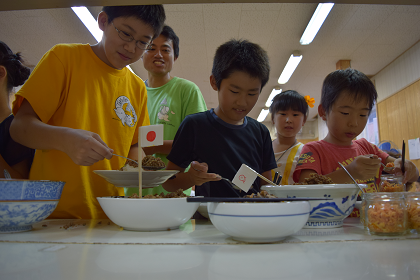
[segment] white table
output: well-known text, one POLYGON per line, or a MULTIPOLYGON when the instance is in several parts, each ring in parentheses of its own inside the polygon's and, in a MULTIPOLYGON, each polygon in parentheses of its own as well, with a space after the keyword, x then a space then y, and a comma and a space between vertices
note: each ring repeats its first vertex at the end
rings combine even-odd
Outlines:
POLYGON ((176 230, 157 232, 139 232, 127 231, 107 220, 47 220, 35 225, 33 231, 11 234, 0 234, 0 280, 19 279, 90 279, 112 280, 135 279, 281 279, 382 279, 420 279, 420 237, 417 233, 397 237, 385 236, 371 236, 365 233, 357 218, 347 218, 342 228, 324 230, 320 229, 315 230, 305 229, 279 243, 257 245, 237 242, 217 230, 210 222, 203 220, 191 220, 176 230), (75 225, 65 229, 72 221, 75 225))

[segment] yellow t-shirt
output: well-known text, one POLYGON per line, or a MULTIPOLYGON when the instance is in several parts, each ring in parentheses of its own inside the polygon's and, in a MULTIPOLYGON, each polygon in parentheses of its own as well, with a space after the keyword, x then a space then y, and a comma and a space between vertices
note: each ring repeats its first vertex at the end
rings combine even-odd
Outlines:
POLYGON ((300 156, 301 151, 303 147, 302 143, 298 142, 292 147, 286 151, 275 153, 275 157, 277 165, 276 169, 272 170, 272 175, 274 179, 275 172, 279 172, 279 174, 283 176, 280 185, 291 185, 294 183, 293 178, 293 173, 295 169, 300 156))
MULTIPOLYGON (((101 138, 116 154, 127 156, 131 145, 138 143, 138 126, 150 125, 147 108, 147 97, 146 88, 142 80, 126 68, 118 70, 107 65, 96 56, 89 45, 75 44, 61 44, 55 46, 45 54, 17 95, 13 110, 15 114, 24 98, 28 101, 42 121, 50 125, 81 129, 97 133, 101 138)), ((107 218, 95 197, 118 195, 124 195, 123 189, 118 189, 99 176, 93 173, 93 170, 116 170, 125 164, 125 160, 116 156, 109 160, 105 159, 90 166, 80 166, 75 164, 66 153, 56 150, 37 150, 34 159, 30 173, 30 179, 39 180, 54 180, 66 182, 61 198, 56 209, 49 218, 107 218)))

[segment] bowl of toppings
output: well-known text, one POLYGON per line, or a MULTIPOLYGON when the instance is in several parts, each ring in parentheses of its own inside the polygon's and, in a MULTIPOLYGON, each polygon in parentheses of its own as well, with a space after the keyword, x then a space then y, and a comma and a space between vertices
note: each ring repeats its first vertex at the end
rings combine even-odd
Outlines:
MULTIPOLYGON (((124 166, 119 169, 121 170, 94 170, 93 172, 107 180, 110 183, 117 187, 134 188, 139 188, 139 165, 135 162, 127 160, 124 166)), ((180 171, 177 170, 159 170, 165 168, 164 164, 160 158, 156 158, 152 156, 146 156, 142 161, 142 188, 152 188, 161 185, 174 175, 180 171), (145 164, 149 164, 151 166, 143 165, 145 164)))
POLYGON ((176 229, 190 219, 197 210, 199 203, 187 203, 187 197, 180 188, 178 191, 172 193, 156 195, 147 195, 141 198, 138 197, 137 194, 129 197, 98 197, 97 199, 105 213, 111 221, 127 230, 138 231, 158 231, 176 229))
POLYGON ((309 178, 306 178, 302 184, 275 186, 266 185, 261 188, 269 193, 281 197, 324 197, 332 200, 311 200, 310 203, 311 208, 309 218, 304 228, 328 228, 341 227, 345 218, 350 215, 354 208, 358 193, 361 190, 354 184, 334 184, 331 179, 325 176, 314 173, 312 173, 309 178))
MULTIPOLYGON (((266 243, 277 242, 297 232, 304 226, 308 219, 309 215, 310 206, 308 201, 285 201, 267 202, 262 202, 208 202, 207 204, 209 217, 214 226, 220 231, 238 241, 250 243, 266 243)), ((263 198, 275 198, 275 196, 269 195, 266 191, 262 191, 256 195, 250 197, 263 198)))
POLYGON ((61 195, 65 182, 57 181, 13 180, 11 179, 0 179, 0 233, 10 233, 28 231, 32 229, 32 225, 45 219, 55 210, 61 195))

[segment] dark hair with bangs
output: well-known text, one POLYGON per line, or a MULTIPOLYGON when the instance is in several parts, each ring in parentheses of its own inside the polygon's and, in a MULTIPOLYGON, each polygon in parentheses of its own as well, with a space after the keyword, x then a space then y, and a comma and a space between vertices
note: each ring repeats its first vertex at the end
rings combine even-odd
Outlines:
POLYGON ((305 120, 307 118, 309 111, 309 107, 304 97, 296 91, 292 90, 288 90, 278 94, 274 97, 268 111, 272 114, 270 115, 273 121, 276 113, 280 111, 285 111, 290 109, 294 111, 299 111, 305 116, 305 120))
POLYGON ((365 74, 357 70, 350 68, 343 70, 337 70, 331 73, 325 78, 323 83, 321 99, 320 103, 327 114, 329 113, 338 97, 342 94, 347 94, 352 96, 355 102, 366 99, 368 103, 369 112, 372 110, 373 106, 377 99, 377 92, 373 83, 365 74))
POLYGON ((172 41, 174 53, 174 57, 177 58, 178 58, 179 54, 179 38, 171 27, 167 25, 166 24, 163 28, 161 33, 159 34, 163 36, 167 39, 172 41))
POLYGON ((134 6, 105 6, 101 9, 108 15, 108 23, 112 22, 115 18, 122 17, 134 17, 140 20, 149 25, 153 28, 154 32, 154 39, 161 33, 166 17, 163 5, 136 5, 134 6))
POLYGON ((6 67, 7 75, 7 85, 6 87, 9 94, 12 90, 14 86, 15 87, 23 85, 28 78, 30 74, 30 69, 22 64, 23 60, 20 53, 14 54, 10 48, 4 42, 0 41, 0 66, 6 67))
POLYGON ((252 77, 260 79, 261 83, 261 90, 265 85, 269 78, 270 69, 268 56, 265 50, 262 49, 258 44, 252 43, 246 40, 240 40, 232 39, 218 47, 215 54, 213 62, 212 74, 215 79, 217 87, 219 90, 222 80, 228 78, 233 72, 238 71, 244 72, 248 74, 252 77))

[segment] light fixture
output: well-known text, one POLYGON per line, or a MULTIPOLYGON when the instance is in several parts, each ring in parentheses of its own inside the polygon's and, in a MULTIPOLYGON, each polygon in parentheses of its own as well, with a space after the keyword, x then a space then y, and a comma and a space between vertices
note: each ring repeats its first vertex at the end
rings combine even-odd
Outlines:
MULTIPOLYGON (((87 8, 83 6, 78 6, 80 7, 70 7, 94 37, 98 43, 99 42, 100 42, 102 38, 103 33, 99 28, 97 22, 90 12, 87 8)), ((135 74, 129 65, 125 66, 133 73, 135 74)))
POLYGON ((273 99, 277 94, 281 93, 282 89, 281 89, 278 87, 277 87, 273 89, 269 96, 269 98, 268 98, 266 103, 265 104, 266 107, 270 107, 273 99))
POLYGON ((302 59, 302 54, 301 56, 298 52, 294 52, 290 57, 278 80, 279 85, 280 84, 286 84, 302 59))
POLYGON ((334 3, 319 3, 316 10, 315 11, 304 32, 300 40, 300 44, 303 45, 307 45, 311 43, 318 32, 329 13, 334 5, 334 3))
POLYGON ((258 122, 260 122, 264 121, 267 116, 269 112, 269 110, 267 109, 262 109, 257 119, 258 122))

